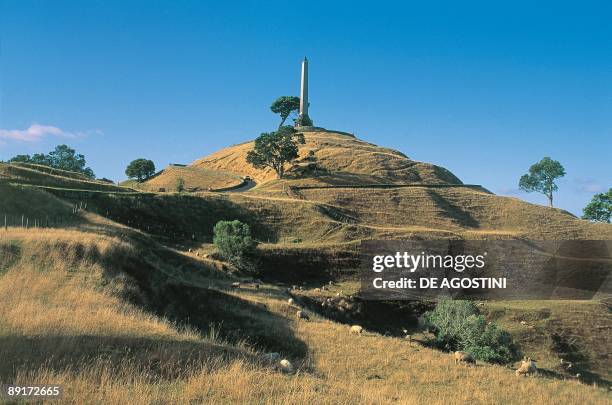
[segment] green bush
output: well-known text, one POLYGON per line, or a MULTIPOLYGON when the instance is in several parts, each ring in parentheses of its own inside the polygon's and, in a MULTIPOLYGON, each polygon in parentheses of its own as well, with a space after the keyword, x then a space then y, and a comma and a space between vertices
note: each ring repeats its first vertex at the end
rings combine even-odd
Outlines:
POLYGON ((434 310, 426 313, 425 317, 427 324, 435 333, 434 345, 445 350, 459 350, 469 352, 477 359, 488 362, 497 363, 507 363, 512 361, 517 355, 516 349, 513 344, 509 333, 499 328, 496 324, 487 322, 484 316, 480 315, 476 306, 472 301, 454 300, 445 299, 439 302, 434 310))
POLYGON ((252 239, 249 225, 236 220, 232 221, 220 221, 215 225, 214 230, 213 242, 219 253, 224 259, 242 271, 255 273, 255 267, 254 255, 257 243, 252 239))
POLYGON ((184 184, 184 182, 183 178, 179 178, 181 177, 177 178, 175 184, 175 188, 176 192, 182 193, 185 189, 184 184))

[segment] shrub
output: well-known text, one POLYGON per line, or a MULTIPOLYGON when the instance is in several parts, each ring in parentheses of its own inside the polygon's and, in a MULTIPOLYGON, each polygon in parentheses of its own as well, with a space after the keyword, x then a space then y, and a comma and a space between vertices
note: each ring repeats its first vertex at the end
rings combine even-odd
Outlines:
POLYGON ((176 192, 182 193, 185 189, 184 184, 184 182, 183 178, 179 178, 181 177, 177 178, 175 184, 175 188, 176 192))
POLYGON ((219 253, 223 258, 241 271, 250 272, 255 272, 255 266, 254 255, 257 243, 252 239, 249 225, 236 220, 232 221, 218 221, 214 228, 214 233, 213 242, 219 253))
POLYGON ((507 363, 513 360, 517 355, 516 351, 509 333, 499 328, 496 324, 487 322, 484 316, 480 315, 475 304, 471 301, 455 300, 446 299, 439 302, 434 310, 427 313, 425 317, 428 325, 435 333, 434 345, 445 350, 459 350, 471 353, 476 359, 494 363, 507 363))

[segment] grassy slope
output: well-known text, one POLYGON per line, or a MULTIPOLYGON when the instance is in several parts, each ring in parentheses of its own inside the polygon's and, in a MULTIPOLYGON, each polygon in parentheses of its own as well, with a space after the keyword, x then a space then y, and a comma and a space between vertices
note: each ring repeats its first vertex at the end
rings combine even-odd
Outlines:
MULTIPOLYGON (((206 296, 209 286, 226 297, 226 311, 240 315, 248 308, 258 308, 259 324, 252 312, 243 320, 241 333, 244 337, 258 334, 261 328, 287 327, 286 339, 295 339, 296 344, 275 347, 301 368, 298 374, 289 376, 278 373, 259 359, 254 346, 238 342, 228 343, 202 325, 179 328, 169 320, 128 302, 125 297, 148 293, 134 285, 135 273, 128 263, 142 260, 142 249, 134 250, 138 236, 130 234, 124 237, 102 236, 78 230, 48 230, 35 233, 16 229, 0 232, 0 245, 3 250, 0 281, 0 355, 3 359, 0 374, 2 382, 63 384, 66 390, 64 400, 68 403, 117 403, 129 398, 132 403, 205 401, 209 402, 318 403, 380 403, 392 401, 408 402, 453 403, 471 401, 506 403, 523 403, 538 397, 539 403, 556 403, 561 397, 565 403, 606 403, 609 395, 603 390, 573 382, 536 378, 516 378, 508 368, 479 364, 475 367, 454 366, 450 356, 401 340, 368 333, 363 336, 349 336, 348 327, 315 317, 308 323, 294 321, 294 309, 286 304, 286 295, 278 288, 267 285, 257 290, 247 287, 236 292, 232 299, 225 287, 225 279, 205 270, 198 274, 178 272, 175 262, 165 264, 176 273, 167 275, 169 279, 189 280, 189 288, 206 296), (300 353, 298 341, 308 347, 308 353, 300 353), (104 262, 103 257, 124 258, 116 262, 104 262)), ((98 225, 112 231, 113 225, 102 222, 98 225)), ((156 265, 164 266, 164 255, 156 265)), ((173 309, 165 309, 172 320, 173 309)))
MULTIPOLYGON (((300 157, 305 157, 312 150, 319 166, 333 174, 335 178, 341 177, 342 181, 351 184, 386 183, 450 183, 461 184, 460 180, 447 170, 431 164, 412 161, 400 152, 374 145, 360 140, 353 137, 332 132, 305 133, 306 144, 300 146, 300 157)), ((192 163, 193 167, 227 171, 242 175, 248 175, 260 182, 264 182, 274 179, 275 175, 270 169, 262 170, 255 169, 246 162, 246 153, 253 148, 253 141, 226 148, 192 163)))
POLYGON ((496 322, 510 332, 520 343, 524 353, 538 360, 538 365, 564 376, 574 375, 579 372, 584 379, 592 381, 603 380, 612 381, 612 371, 610 367, 612 351, 612 319, 609 305, 596 300, 588 301, 503 301, 486 303, 484 311, 488 318, 496 322), (570 370, 560 365, 560 357, 574 364, 570 370), (520 321, 525 321, 528 325, 522 325, 520 321))
MULTIPOLYGON (((20 366, 20 379, 33 372, 43 380, 46 372, 77 387, 78 399, 118 399, 130 391, 145 399, 175 400, 181 396, 239 400, 252 391, 267 401, 380 401, 385 397, 447 399, 467 397, 472 389, 480 400, 516 401, 534 396, 553 403, 555 390, 572 402, 593 402, 606 396, 574 382, 527 380, 518 385, 508 371, 494 366, 471 369, 450 369, 448 356, 418 347, 417 357, 409 357, 410 367, 403 361, 398 369, 380 374, 367 369, 397 364, 392 360, 402 342, 373 335, 362 340, 354 360, 344 347, 346 327, 325 321, 294 325, 279 289, 269 286, 259 291, 240 292, 241 301, 232 301, 226 292, 202 295, 198 288, 211 285, 225 291, 227 281, 208 278, 220 268, 218 263, 197 260, 193 263, 164 253, 161 257, 154 242, 120 223, 156 233, 153 224, 163 224, 162 233, 168 233, 168 226, 183 234, 176 237, 188 239, 191 231, 202 232, 201 241, 209 241, 211 225, 219 219, 240 217, 252 222, 261 240, 301 243, 270 246, 277 258, 290 251, 332 249, 332 257, 344 249, 342 244, 364 238, 433 237, 489 238, 493 237, 572 238, 610 238, 612 227, 579 221, 567 213, 469 189, 307 190, 298 198, 283 192, 283 182, 277 182, 277 187, 260 187, 252 192, 223 195, 204 193, 196 196, 94 193, 82 191, 53 190, 58 197, 32 189, 3 186, 0 210, 18 215, 25 210, 33 215, 71 212, 71 202, 87 201, 89 210, 103 214, 109 208, 114 222, 81 212, 68 227, 87 232, 71 235, 49 233, 51 239, 69 242, 44 247, 32 231, 12 231, 1 235, 3 246, 26 246, 20 251, 52 258, 36 269, 57 269, 52 278, 63 282, 75 279, 74 264, 64 268, 65 258, 82 250, 73 240, 86 241, 85 245, 100 243, 97 238, 111 238, 111 245, 140 241, 126 250, 151 253, 144 263, 123 252, 123 261, 110 267, 129 272, 127 287, 105 287, 95 279, 103 279, 104 267, 91 269, 90 263, 76 266, 88 281, 68 288, 82 288, 74 297, 91 290, 102 293, 98 301, 126 305, 124 300, 112 301, 116 289, 134 291, 127 296, 139 306, 105 308, 107 312, 167 315, 180 321, 199 313, 205 314, 191 323, 198 344, 205 343, 208 324, 223 321, 235 326, 221 334, 234 343, 223 349, 240 351, 236 357, 210 355, 203 349, 199 353, 207 358, 199 364, 216 364, 213 371, 189 368, 194 374, 163 376, 158 361, 147 362, 149 351, 132 358, 121 348, 135 350, 143 345, 139 338, 126 342, 112 338, 117 331, 110 326, 104 340, 86 344, 87 338, 69 336, 56 339, 49 329, 39 329, 39 334, 3 320, 0 327, 8 335, 6 347, 13 351, 27 336, 33 345, 21 355, 33 352, 32 364, 20 366), (303 364, 305 373, 295 378, 283 377, 252 361, 252 352, 235 342, 241 336, 259 336, 252 344, 279 350, 303 364), (59 357, 72 364, 81 362, 65 351, 77 344, 93 351, 83 373, 78 376, 62 365, 41 371, 40 354, 62 348, 59 357), (101 371, 108 355, 93 348, 110 347, 111 359, 127 360, 116 375, 101 371), (165 295, 190 311, 181 314, 167 302, 157 306, 150 304, 165 295), (283 331, 289 344, 284 346, 260 330, 283 331), (483 387, 500 387, 488 392, 471 384, 465 384, 465 380, 484 379, 483 387), (37 343, 35 336, 52 336, 48 343, 37 343), (134 384, 123 386, 121 377, 134 377, 134 384), (103 390, 92 392, 87 384, 102 385, 103 390), (236 308, 234 317, 220 309, 236 308), (179 279, 181 288, 165 281, 179 279), (303 358, 304 343, 311 354, 303 358), (135 275, 138 288, 129 287, 135 275), (162 286, 142 293, 149 285, 162 286), (399 388, 392 384, 397 380, 405 383, 399 388), (405 381, 424 383, 414 387, 405 381), (196 277, 199 268, 205 277, 196 277), (156 275, 152 280, 142 274, 156 275), (381 350, 378 358, 374 348, 381 350)), ((55 289, 68 298, 71 293, 48 281, 45 273, 35 272, 30 259, 12 261, 13 252, 0 267, 9 277, 18 267, 25 278, 4 285, 7 296, 3 308, 37 301, 63 306, 60 296, 52 299, 55 289), (17 295, 7 294, 28 280, 50 288, 36 287, 30 295, 22 287, 17 295)), ((576 302, 574 314, 563 306, 551 311, 562 320, 562 329, 586 338, 588 367, 606 378, 607 350, 598 333, 580 333, 589 324, 577 320, 590 310, 576 302)), ((555 353, 547 353, 550 343, 529 343, 535 337, 543 342, 551 336, 549 328, 534 335, 516 328, 516 316, 537 316, 540 307, 523 303, 516 306, 501 304, 509 310, 502 315, 492 312, 506 326, 548 367, 554 371, 555 353)), ((158 349, 178 362, 192 352, 175 352, 176 343, 171 339, 158 349)), ((94 324, 65 327, 80 336, 92 328, 104 335, 94 324)), ((79 304, 75 301, 63 309, 64 322, 77 322, 69 314, 79 304)), ((609 317, 606 312, 588 321, 600 328, 609 317)), ((76 187, 63 179, 61 185, 72 188, 86 188, 81 181, 76 187)), ((150 330, 133 336, 157 336, 150 330)), ((61 320, 52 313, 50 319, 61 320)))
POLYGON ((160 173, 160 174, 141 184, 141 189, 149 191, 157 191, 163 188, 167 191, 175 191, 178 178, 183 179, 185 190, 199 190, 218 189, 236 186, 242 183, 242 179, 239 176, 216 170, 209 170, 204 168, 188 167, 169 166, 160 173))
POLYGON ((94 190, 100 191, 119 192, 132 191, 132 190, 101 181, 91 180, 77 173, 54 169, 38 165, 32 165, 0 163, 0 181, 22 184, 26 184, 50 187, 55 187, 94 190))

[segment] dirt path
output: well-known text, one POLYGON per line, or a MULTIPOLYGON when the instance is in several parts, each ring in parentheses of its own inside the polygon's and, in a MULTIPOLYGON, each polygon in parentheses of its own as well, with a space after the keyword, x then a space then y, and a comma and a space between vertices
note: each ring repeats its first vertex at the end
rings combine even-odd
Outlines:
POLYGON ((255 187, 257 184, 256 182, 252 180, 249 180, 245 182, 245 184, 240 187, 231 190, 227 190, 223 192, 244 192, 249 190, 255 187))

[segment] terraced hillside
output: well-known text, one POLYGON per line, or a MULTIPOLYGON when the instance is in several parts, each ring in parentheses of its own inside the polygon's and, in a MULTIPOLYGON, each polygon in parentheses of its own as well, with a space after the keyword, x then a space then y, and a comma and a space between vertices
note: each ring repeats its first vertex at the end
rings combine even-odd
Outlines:
POLYGON ((348 301, 357 283, 354 274, 359 240, 374 238, 461 238, 612 239, 612 226, 585 222, 566 212, 494 195, 479 187, 467 187, 443 169, 410 161, 400 153, 369 145, 345 134, 309 134, 307 146, 326 145, 313 152, 322 166, 313 172, 292 172, 282 180, 239 164, 244 145, 180 172, 224 181, 250 175, 260 184, 247 192, 142 192, 39 168, 1 165, 0 216, 61 219, 36 222, 36 227, 0 226, 0 381, 64 383, 66 403, 119 403, 130 397, 133 403, 228 402, 287 403, 481 402, 486 403, 527 403, 536 398, 542 403, 608 403, 610 313, 604 302, 486 303, 481 312, 511 331, 522 352, 539 360, 542 373, 538 378, 515 378, 512 368, 481 363, 473 367, 456 367, 449 354, 426 347, 426 331, 416 330, 416 316, 387 306, 385 310, 365 309, 379 324, 394 314, 399 318, 382 326, 373 324, 364 336, 349 336, 348 326, 325 314, 316 303, 327 294, 348 301), (244 277, 238 290, 230 286, 238 280, 234 267, 211 256, 212 226, 221 219, 238 219, 249 224, 261 244, 262 281, 244 277), (299 372, 284 375, 260 355, 274 350, 292 361, 299 372), (583 376, 580 380, 558 367, 560 355, 572 360, 583 376), (392 336, 405 322, 415 325, 414 342, 392 336), (303 291, 290 293, 298 304, 288 305, 287 283, 304 284, 303 291), (297 322, 295 313, 300 307, 310 312, 312 322, 297 322), (383 335, 385 326, 392 330, 388 337, 383 335), (599 388, 580 381, 599 382, 599 388))
POLYGON ((32 185, 42 187, 48 187, 91 190, 113 192, 123 192, 134 191, 128 188, 122 187, 103 181, 89 179, 85 176, 78 173, 55 169, 45 166, 32 164, 16 163, 0 163, 0 183, 8 183, 32 185))
POLYGON ((190 191, 198 191, 215 190, 236 187, 242 184, 243 180, 240 176, 219 170, 212 170, 190 166, 183 167, 183 166, 170 165, 160 173, 149 180, 141 184, 140 189, 148 191, 176 191, 177 183, 181 178, 184 189, 190 191))
MULTIPOLYGON (((300 146, 299 152, 301 161, 307 158, 316 161, 320 175, 320 181, 339 182, 351 184, 410 183, 444 183, 461 184, 460 180, 446 169, 432 164, 413 161, 400 152, 365 142, 350 135, 330 131, 328 132, 305 132, 305 144, 300 146)), ((276 177, 271 169, 261 170, 255 169, 246 162, 246 153, 253 148, 253 141, 229 147, 191 163, 193 167, 227 171, 240 175, 247 175, 261 182, 272 180, 276 177)))

